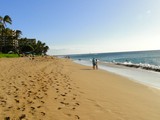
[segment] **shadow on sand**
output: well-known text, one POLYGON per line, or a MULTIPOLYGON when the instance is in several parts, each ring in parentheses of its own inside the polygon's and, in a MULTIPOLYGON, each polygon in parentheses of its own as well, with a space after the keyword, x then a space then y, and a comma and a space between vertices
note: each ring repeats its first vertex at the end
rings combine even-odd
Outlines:
POLYGON ((86 68, 87 69, 80 69, 83 70, 92 70, 94 69, 90 69, 86 68))

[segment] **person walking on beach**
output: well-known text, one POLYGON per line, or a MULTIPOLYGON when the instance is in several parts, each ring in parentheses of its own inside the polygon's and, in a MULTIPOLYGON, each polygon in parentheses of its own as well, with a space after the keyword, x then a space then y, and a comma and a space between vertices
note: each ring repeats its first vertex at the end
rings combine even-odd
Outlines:
POLYGON ((96 61, 94 57, 92 60, 93 69, 95 69, 96 63, 96 61))
POLYGON ((96 58, 95 62, 95 66, 97 70, 98 68, 98 60, 96 58))
POLYGON ((98 69, 98 60, 94 58, 92 60, 93 69, 98 69))

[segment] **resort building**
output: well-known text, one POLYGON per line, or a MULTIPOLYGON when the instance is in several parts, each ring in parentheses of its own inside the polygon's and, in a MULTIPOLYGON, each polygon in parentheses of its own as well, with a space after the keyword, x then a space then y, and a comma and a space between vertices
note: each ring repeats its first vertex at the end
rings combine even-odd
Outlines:
POLYGON ((9 36, 1 38, 3 37, 1 35, 0 40, 0 52, 1 52, 5 51, 2 49, 6 48, 4 49, 9 48, 9 49, 12 48, 12 49, 15 48, 15 49, 18 48, 20 46, 28 45, 33 44, 37 43, 36 42, 36 39, 20 38, 22 39, 13 39, 15 38, 14 35, 13 36, 9 36))

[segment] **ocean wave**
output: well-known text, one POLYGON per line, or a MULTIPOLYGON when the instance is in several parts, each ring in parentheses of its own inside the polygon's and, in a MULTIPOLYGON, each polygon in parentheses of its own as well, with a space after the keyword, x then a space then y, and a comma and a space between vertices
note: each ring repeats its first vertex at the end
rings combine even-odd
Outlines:
POLYGON ((117 65, 121 65, 129 67, 139 68, 147 70, 152 70, 153 71, 160 72, 160 66, 153 65, 149 64, 139 63, 140 64, 135 64, 131 62, 114 62, 116 61, 112 62, 117 65))

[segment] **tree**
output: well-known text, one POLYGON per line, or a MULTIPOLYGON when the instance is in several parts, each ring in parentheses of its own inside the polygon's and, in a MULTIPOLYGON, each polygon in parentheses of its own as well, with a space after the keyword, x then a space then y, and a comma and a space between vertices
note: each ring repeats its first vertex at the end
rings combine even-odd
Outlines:
MULTIPOLYGON (((4 28, 3 21, 3 17, 0 16, 0 30, 2 30, 3 26, 4 28)), ((2 31, 0 31, 0 32, 1 32, 2 31)))
POLYGON ((42 42, 38 40, 36 44, 35 51, 36 54, 41 55, 42 53, 42 46, 43 48, 42 42))
POLYGON ((18 46, 19 46, 18 43, 18 39, 21 37, 22 33, 23 32, 19 30, 15 30, 17 31, 13 31, 15 32, 14 41, 17 42, 17 44, 15 44, 14 48, 16 53, 19 55, 20 50, 18 46))
POLYGON ((11 20, 10 16, 6 15, 4 17, 0 16, 0 52, 8 53, 6 52, 10 51, 13 51, 17 53, 17 54, 22 53, 29 52, 39 55, 46 54, 47 50, 48 52, 49 47, 44 43, 40 41, 40 40, 36 42, 36 39, 29 39, 25 38, 23 39, 21 38, 22 32, 19 30, 14 30, 7 28, 7 24, 12 24, 12 18, 11 20))
POLYGON ((44 46, 43 53, 46 54, 49 49, 49 47, 48 46, 44 46))
POLYGON ((7 23, 12 24, 12 18, 11 20, 10 16, 6 15, 4 17, 0 16, 0 28, 1 30, 5 29, 7 25, 5 24, 7 23))
POLYGON ((4 41, 4 47, 5 45, 5 40, 6 40, 4 36, 4 31, 7 25, 5 24, 7 23, 12 24, 12 18, 11 20, 10 16, 6 15, 4 17, 0 16, 0 38, 1 42, 0 45, 1 43, 0 48, 1 52, 2 50, 2 41, 4 41))
POLYGON ((15 35, 16 39, 17 39, 21 37, 22 33, 22 31, 18 30, 16 30, 15 34, 16 32, 16 37, 15 35))
POLYGON ((46 44, 47 43, 42 43, 39 39, 36 44, 34 46, 34 53, 38 55, 46 54, 46 52, 47 52, 49 48, 46 44))
POLYGON ((4 53, 8 53, 8 51, 13 51, 14 50, 13 47, 14 49, 13 44, 13 30, 12 30, 9 28, 5 28, 3 31, 3 39, 1 40, 2 42, 1 47, 1 51, 4 53))

